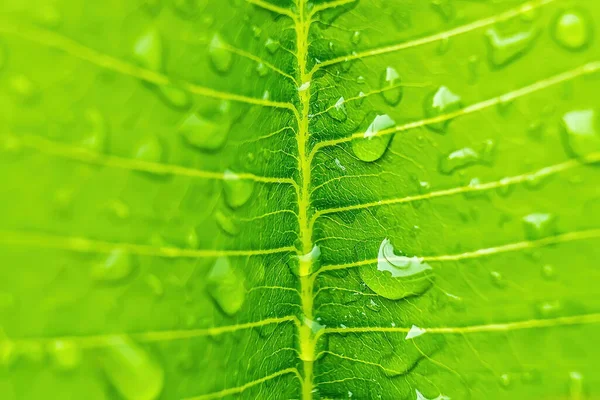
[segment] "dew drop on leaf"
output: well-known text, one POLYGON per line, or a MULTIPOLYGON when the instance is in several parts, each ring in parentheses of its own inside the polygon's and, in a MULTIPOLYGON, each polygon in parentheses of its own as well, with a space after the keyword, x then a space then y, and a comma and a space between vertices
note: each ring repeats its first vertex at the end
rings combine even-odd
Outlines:
POLYGON ((499 380, 501 385, 505 388, 507 388, 510 386, 511 382, 511 378, 509 374, 505 373, 501 375, 500 376, 499 380))
POLYGON ((529 240, 534 240, 553 235, 557 232, 557 223, 556 218, 553 214, 543 213, 533 213, 523 217, 523 221, 525 233, 525 237, 529 240))
POLYGON ((433 279, 432 268, 420 258, 416 257, 410 257, 394 254, 394 248, 389 239, 385 238, 382 242, 378 251, 378 256, 375 263, 361 267, 359 271, 362 279, 369 288, 381 296, 390 299, 398 300, 409 296, 421 294, 431 286, 433 279))
POLYGON ((165 153, 163 147, 158 138, 154 137, 148 137, 138 144, 134 151, 133 158, 143 161, 147 162, 160 163, 163 159, 165 153))
POLYGON ((456 150, 441 158, 439 164, 439 169, 442 174, 450 174, 458 170, 477 164, 491 164, 496 145, 494 141, 488 140, 482 144, 480 152, 470 147, 467 147, 456 150))
POLYGON ((415 325, 412 325, 412 326, 405 337, 405 340, 409 340, 422 335, 426 333, 426 330, 419 327, 415 325))
POLYGON ((386 102, 390 105, 394 106, 398 104, 401 100, 403 95, 403 87, 399 85, 401 84, 401 80, 399 75, 395 68, 391 67, 387 67, 382 74, 380 81, 380 86, 381 94, 386 102))
POLYGON ((108 135, 107 123, 103 115, 98 110, 90 109, 85 112, 85 119, 90 130, 86 134, 81 142, 81 146, 94 152, 99 152, 101 153, 106 151, 108 135))
POLYGON ((225 73, 229 71, 232 65, 233 57, 223 40, 219 34, 215 34, 212 39, 209 46, 209 54, 211 62, 213 66, 217 71, 221 73, 225 73))
POLYGON ((147 69, 155 71, 159 71, 162 69, 163 61, 163 48, 161 38, 157 30, 152 29, 140 36, 136 41, 133 48, 134 57, 138 64, 147 69))
POLYGON ((180 88, 173 86, 168 85, 166 86, 161 86, 157 89, 161 98, 168 105, 176 109, 184 109, 190 106, 191 102, 191 98, 189 93, 180 88))
POLYGON ((81 360, 81 351, 73 341, 67 340, 56 340, 51 342, 48 348, 48 351, 51 357, 54 366, 61 370, 71 370, 77 367, 81 360))
POLYGON ((269 53, 274 54, 278 50, 280 46, 279 41, 275 40, 271 38, 267 38, 267 39, 265 42, 265 47, 269 53))
POLYGON ((338 121, 342 122, 346 120, 347 116, 344 97, 340 97, 333 106, 330 107, 328 111, 328 115, 332 118, 338 121))
POLYGON ((158 398, 162 391, 164 382, 164 372, 150 354, 128 337, 120 335, 105 337, 100 358, 103 369, 109 381, 126 400, 153 400, 158 398))
POLYGON ((376 161, 383 156, 392 138, 391 134, 376 136, 379 132, 394 126, 395 122, 388 115, 384 114, 385 115, 377 115, 367 129, 364 135, 365 139, 356 139, 352 141, 352 149, 357 158, 363 161, 368 162, 376 161))
POLYGON ((352 44, 356 45, 360 43, 361 37, 361 32, 359 31, 354 31, 351 36, 351 40, 352 44))
MULTIPOLYGON (((462 106, 461 97, 454 93, 447 86, 440 86, 437 90, 428 96, 425 100, 423 108, 424 108, 424 113, 426 118, 433 118, 459 110, 462 106)), ((446 131, 450 120, 447 119, 443 121, 427 124, 427 127, 435 131, 442 133, 446 131)))
POLYGON ((213 151, 220 149, 224 145, 229 133, 231 122, 224 114, 219 111, 206 116, 195 113, 190 114, 182 123, 179 128, 179 131, 187 143, 202 150, 213 151))
POLYGON ((490 275, 492 282, 496 287, 500 288, 504 288, 506 285, 504 278, 500 272, 496 271, 492 271, 491 270, 490 275))
POLYGON ((267 75, 269 71, 269 68, 263 63, 261 62, 257 64, 256 69, 257 72, 260 77, 263 77, 267 75))
POLYGON ((11 78, 9 83, 12 91, 23 104, 31 104, 36 98, 38 94, 38 88, 36 84, 27 77, 23 75, 18 75, 12 78, 11 78))
POLYGON ((556 273, 555 268, 551 265, 547 264, 542 267, 542 275, 545 279, 550 280, 552 280, 556 278, 556 273))
POLYGON ((237 236, 240 231, 238 226, 236 222, 230 214, 223 210, 218 210, 214 212, 214 217, 219 228, 225 233, 230 236, 237 236))
POLYGON ((226 170, 224 174, 223 189, 226 203, 232 208, 238 208, 246 204, 251 197, 254 189, 254 181, 247 179, 242 179, 234 172, 226 170))
POLYGON ((562 11, 556 18, 552 28, 552 34, 557 43, 569 50, 579 50, 587 45, 591 37, 591 28, 585 16, 577 10, 562 11))
POLYGON ((246 292, 245 286, 243 278, 236 273, 227 257, 218 257, 207 276, 207 289, 210 295, 225 314, 231 316, 237 313, 241 308, 245 300, 246 292))
POLYGON ((118 282, 130 276, 134 269, 134 263, 133 256, 124 249, 122 248, 117 248, 112 250, 102 262, 97 262, 92 266, 91 273, 92 278, 100 282, 118 282))
POLYGON ((571 111, 565 114, 562 119, 562 131, 567 152, 574 157, 578 157, 583 156, 587 153, 595 151, 600 151, 600 136, 598 133, 598 117, 596 111, 592 109, 579 110, 571 111))
POLYGON ((515 33, 508 35, 504 35, 495 28, 491 28, 486 33, 489 51, 489 59, 491 64, 496 67, 501 67, 510 63, 524 55, 529 49, 532 44, 535 37, 535 34, 533 30, 528 30, 515 33))
POLYGON ((536 305, 536 311, 538 315, 542 318, 553 318, 558 316, 562 310, 562 306, 561 302, 557 300, 549 301, 542 302, 536 305))
POLYGON ((569 400, 584 400, 583 376, 580 372, 576 371, 571 371, 569 375, 569 400))

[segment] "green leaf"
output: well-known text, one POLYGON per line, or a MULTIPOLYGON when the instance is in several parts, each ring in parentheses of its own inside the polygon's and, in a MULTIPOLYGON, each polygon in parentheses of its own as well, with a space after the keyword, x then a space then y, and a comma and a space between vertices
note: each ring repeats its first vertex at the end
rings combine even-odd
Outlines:
POLYGON ((75 398, 140 400, 241 398, 306 399, 592 399, 600 395, 600 376, 597 371, 600 306, 597 294, 600 224, 600 192, 597 185, 600 156, 600 50, 596 32, 600 11, 596 0, 411 0, 383 2, 378 0, 128 0, 86 1, 78 0, 5 0, 0 7, 0 178, 0 399, 75 398))

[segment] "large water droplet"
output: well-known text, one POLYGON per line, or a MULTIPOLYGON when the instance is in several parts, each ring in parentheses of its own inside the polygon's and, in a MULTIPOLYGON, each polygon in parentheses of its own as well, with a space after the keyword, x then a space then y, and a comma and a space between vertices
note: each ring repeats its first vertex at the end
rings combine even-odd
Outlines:
POLYGON ((345 121, 347 117, 347 113, 345 103, 344 97, 340 97, 333 106, 330 107, 328 111, 328 115, 334 119, 341 122, 345 121))
MULTIPOLYGON (((424 104, 424 111, 426 118, 432 118, 451 113, 456 111, 462 107, 461 98, 445 86, 441 86, 426 98, 424 104)), ((444 120, 444 121, 427 124, 427 127, 438 132, 445 132, 450 121, 449 119, 444 120)))
POLYGON ((367 129, 364 135, 365 139, 356 139, 352 141, 352 149, 357 158, 363 161, 368 162, 376 161, 383 156, 392 138, 391 134, 376 136, 379 132, 390 128, 395 125, 395 121, 391 119, 388 115, 384 114, 385 115, 377 115, 367 129))
POLYGON ((232 208, 238 208, 245 204, 250 198, 254 189, 254 181, 247 179, 242 179, 235 173, 228 170, 224 173, 225 178, 223 181, 223 189, 226 203, 232 208))
POLYGON ((219 34, 215 34, 212 39, 209 46, 209 53, 211 62, 215 69, 219 72, 224 73, 228 71, 231 67, 233 58, 231 52, 227 48, 227 46, 219 34))
POLYGON ((467 147, 454 151, 446 156, 441 158, 439 166, 440 172, 444 174, 450 174, 457 170, 462 169, 477 164, 490 164, 492 160, 495 147, 495 143, 489 139, 482 146, 481 150, 477 151, 470 147, 467 147))
POLYGON ((221 257, 216 260, 207 277, 207 286, 208 292, 224 313, 231 316, 237 313, 241 308, 245 299, 246 291, 243 279, 233 269, 228 258, 221 257))
POLYGON ((588 22, 586 16, 578 11, 572 10, 562 12, 557 16, 552 28, 553 38, 562 46, 570 50, 577 50, 581 49, 587 45, 591 37, 591 26, 588 22))
POLYGON ((57 340, 50 343, 48 350, 54 364, 58 369, 65 370, 71 370, 79 365, 81 358, 81 354, 80 350, 75 343, 69 340, 57 340))
POLYGON ((393 106, 397 105, 401 101, 403 94, 403 87, 399 85, 401 84, 401 80, 399 75, 397 71, 392 67, 387 67, 383 73, 381 77, 380 87, 382 96, 387 103, 393 106))
POLYGON ((598 133, 598 119, 596 111, 589 108, 585 110, 579 110, 571 111, 565 114, 562 119, 562 131, 567 152, 574 157, 579 157, 591 152, 600 151, 600 136, 598 133))
POLYGON ((523 217, 523 221, 526 239, 534 240, 553 235, 557 232, 557 222, 556 218, 553 214, 545 213, 533 213, 523 217))
POLYGON ((145 350, 126 336, 111 336, 103 340, 105 341, 100 359, 105 373, 111 383, 126 400, 153 400, 159 397, 163 387, 164 381, 164 373, 162 369, 151 357, 145 350))
POLYGON ((152 29, 145 33, 136 40, 133 50, 135 60, 143 67, 155 71, 159 71, 162 69, 163 61, 163 48, 160 35, 157 30, 152 29))
POLYGON ((368 265, 360 268, 360 273, 361 277, 368 287, 376 293, 386 298, 398 300, 413 295, 417 295, 422 293, 429 288, 432 283, 433 277, 431 267, 421 259, 417 257, 410 257, 394 254, 394 248, 389 239, 384 239, 381 244, 378 253, 377 264, 368 265))
POLYGON ((219 110, 208 115, 200 115, 196 113, 190 114, 183 122, 178 129, 180 133, 188 143, 202 150, 213 151, 220 149, 224 144, 227 138, 231 125, 231 120, 219 110))
POLYGON ((111 251, 103 262, 96 263, 91 270, 91 275, 95 280, 103 282, 116 282, 127 278, 132 272, 134 268, 134 263, 133 256, 124 249, 120 248, 116 248, 111 251))
POLYGON ((486 33, 489 50, 489 60, 493 66, 500 67, 508 64, 524 55, 529 49, 535 37, 535 32, 532 30, 519 32, 508 35, 503 35, 495 28, 491 28, 486 33))
POLYGON ((418 390, 416 390, 416 400, 450 400, 450 397, 441 394, 434 398, 429 398, 424 395, 418 390))

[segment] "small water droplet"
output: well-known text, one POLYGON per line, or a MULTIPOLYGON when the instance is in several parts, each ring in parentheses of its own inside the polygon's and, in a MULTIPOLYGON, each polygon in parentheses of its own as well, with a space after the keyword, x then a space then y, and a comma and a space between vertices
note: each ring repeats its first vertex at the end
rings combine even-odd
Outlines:
POLYGON ((380 86, 381 94, 386 102, 390 105, 395 106, 401 101, 403 94, 403 87, 399 85, 401 84, 401 80, 399 75, 397 71, 392 67, 387 67, 383 73, 381 77, 380 86))
POLYGON ((237 224, 233 217, 231 216, 223 210, 218 210, 214 213, 214 217, 218 225, 222 231, 228 235, 233 236, 237 236, 240 232, 237 224))
POLYGON ((505 373, 500 376, 500 383, 503 387, 507 388, 510 386, 511 382, 511 378, 509 374, 505 373))
POLYGON ((81 142, 81 146, 93 152, 102 152, 106 151, 108 135, 107 123, 104 117, 98 110, 91 109, 86 111, 85 118, 89 127, 89 131, 81 142))
POLYGON ((154 137, 148 137, 142 141, 138 144, 134 151, 134 158, 143 161, 156 163, 160 163, 163 159, 164 155, 164 151, 163 147, 158 138, 154 137))
POLYGON ((495 28, 491 28, 486 33, 489 51, 489 59, 491 64, 496 67, 502 67, 514 61, 522 56, 528 51, 532 44, 535 37, 535 32, 532 30, 523 31, 506 35, 504 35, 495 28))
POLYGON ((145 277, 145 280, 148 286, 156 297, 161 297, 164 293, 164 287, 162 281, 157 276, 153 274, 150 274, 145 277))
POLYGON ((246 292, 244 281, 232 267, 228 257, 219 257, 211 269, 207 277, 207 288, 209 293, 214 300, 225 314, 232 316, 240 310, 245 300, 246 292))
POLYGON ((219 109, 218 111, 205 115, 201 115, 197 113, 190 114, 181 124, 178 131, 189 144, 202 150, 213 151, 220 149, 226 141, 231 126, 231 122, 225 113, 219 109))
POLYGON ((539 316, 543 318, 553 318, 558 316, 562 310, 562 306, 561 302, 557 300, 547 301, 539 303, 536 307, 536 311, 539 316))
POLYGON ((232 208, 238 208, 247 203, 253 193, 254 187, 254 181, 247 179, 240 179, 240 177, 232 171, 226 170, 224 174, 225 178, 223 181, 223 189, 226 203, 232 208))
POLYGON ((94 264, 91 270, 91 275, 93 279, 102 282, 118 282, 130 276, 134 269, 134 263, 133 256, 124 249, 122 248, 116 248, 111 251, 103 262, 101 262, 94 264))
POLYGON ((367 81, 366 80, 363 75, 356 77, 356 83, 359 84, 363 84, 367 81))
POLYGON ((585 47, 589 42, 592 35, 591 26, 587 20, 587 17, 582 13, 576 10, 571 10, 567 11, 562 11, 555 19, 552 29, 553 36, 557 43, 569 50, 579 50, 585 47))
POLYGON ((118 336, 114 335, 103 339, 104 343, 100 359, 105 373, 111 383, 126 400, 154 400, 158 398, 162 391, 164 380, 164 373, 162 369, 145 350, 126 336, 118 336))
POLYGON ((412 325, 412 326, 405 337, 405 340, 409 340, 422 335, 426 333, 426 330, 415 325, 412 325))
POLYGON ((309 89, 310 88, 311 82, 309 81, 305 81, 307 82, 303 82, 298 88, 298 92, 303 92, 309 89))
POLYGON ((334 119, 341 122, 345 121, 347 117, 347 115, 344 97, 340 97, 336 102, 328 111, 328 115, 334 119))
POLYGON ((265 47, 269 53, 274 54, 279 49, 280 45, 279 41, 275 40, 271 38, 267 38, 267 39, 265 42, 265 47))
POLYGON ((351 40, 352 44, 357 45, 360 43, 361 37, 361 32, 359 31, 355 31, 352 33, 351 40))
POLYGON ((253 26, 252 27, 252 32, 255 39, 259 39, 262 33, 262 29, 259 27, 255 25, 253 26))
POLYGON ((9 84, 12 91, 18 98, 22 104, 30 104, 34 102, 37 97, 38 93, 38 89, 37 85, 24 75, 18 75, 12 78, 11 77, 9 84))
POLYGON ((372 299, 369 299, 368 303, 367 301, 366 307, 373 311, 378 312, 380 311, 381 307, 379 304, 372 299))
POLYGON ((550 280, 552 280, 556 278, 556 273, 554 267, 551 265, 547 264, 542 267, 542 275, 545 279, 550 280))
POLYGON ((529 240, 535 240, 556 234, 557 228, 557 222, 556 218, 553 214, 545 213, 533 213, 524 217, 523 220, 525 232, 525 237, 529 240))
POLYGON ((138 64, 145 68, 155 71, 161 71, 163 64, 163 50, 162 41, 159 32, 153 28, 140 36, 135 42, 133 49, 135 59, 138 64))
POLYGON ((391 119, 388 115, 384 114, 385 115, 377 115, 367 129, 364 135, 365 139, 356 139, 351 142, 352 149, 357 158, 366 162, 372 162, 377 160, 383 156, 392 138, 392 134, 388 134, 379 136, 377 134, 382 131, 391 128, 395 125, 395 121, 391 119))
POLYGON ((455 151, 440 159, 439 168, 440 172, 444 174, 450 174, 457 170, 463 169, 476 164, 490 164, 492 160, 495 149, 495 144, 492 140, 488 140, 483 145, 481 150, 477 151, 470 147, 466 147, 455 151))
POLYGON ((499 288, 503 288, 507 285, 501 273, 497 271, 491 271, 490 274, 491 279, 493 284, 499 288))
POLYGON ((571 111, 565 114, 562 119, 562 130, 566 150, 570 156, 576 157, 580 157, 590 152, 600 151, 600 136, 598 133, 598 117, 596 111, 591 109, 579 110, 571 111))
POLYGON ((209 54, 211 62, 213 66, 218 72, 223 73, 228 72, 232 65, 233 57, 227 46, 219 34, 215 34, 212 39, 209 46, 209 54))
POLYGON ((269 68, 263 63, 261 62, 257 64, 256 70, 259 76, 262 77, 266 76, 268 74, 269 70, 269 68))
POLYGON ((361 106, 363 103, 366 96, 364 92, 360 91, 356 100, 356 104, 359 106, 361 106))
POLYGON ((75 343, 69 340, 54 340, 49 346, 48 350, 54 365, 61 370, 71 370, 77 367, 81 360, 81 354, 80 350, 75 343))
POLYGON ((191 103, 191 98, 189 93, 180 88, 173 86, 168 85, 166 86, 158 86, 158 92, 162 100, 168 105, 177 109, 185 109, 189 107, 191 103))
POLYGON ((362 279, 368 287, 376 293, 385 298, 397 300, 413 295, 417 295, 422 293, 429 288, 432 283, 432 267, 417 257, 410 257, 394 254, 394 248, 389 239, 385 238, 379 247, 377 263, 361 267, 359 271, 362 279))
MULTIPOLYGON (((429 119, 452 113, 462 108, 462 99, 445 86, 440 86, 436 91, 432 93, 426 98, 423 106, 425 117, 429 119)), ((446 120, 429 124, 427 124, 427 127, 435 131, 442 133, 446 131, 449 123, 451 119, 446 119, 446 120)))
POLYGON ((574 371, 569 372, 569 400, 583 400, 584 398, 583 376, 580 372, 574 371))

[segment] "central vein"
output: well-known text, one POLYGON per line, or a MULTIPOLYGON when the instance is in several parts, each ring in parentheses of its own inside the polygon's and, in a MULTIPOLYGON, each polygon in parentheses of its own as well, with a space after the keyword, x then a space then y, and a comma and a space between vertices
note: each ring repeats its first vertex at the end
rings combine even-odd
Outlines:
MULTIPOLYGON (((297 59, 301 85, 299 92, 300 107, 298 119, 298 132, 297 136, 299 161, 299 178, 298 215, 301 245, 301 250, 304 255, 308 255, 311 251, 313 246, 312 239, 312 229, 309 216, 311 204, 310 197, 311 166, 309 154, 309 126, 310 84, 311 74, 307 70, 308 48, 308 37, 311 21, 307 13, 305 0, 298 0, 298 15, 295 26, 297 45, 297 59)), ((315 358, 316 338, 311 328, 311 323, 313 319, 313 290, 312 261, 309 256, 300 257, 299 268, 303 321, 299 329, 299 337, 300 357, 303 363, 302 400, 312 400, 313 384, 313 365, 315 358)))

